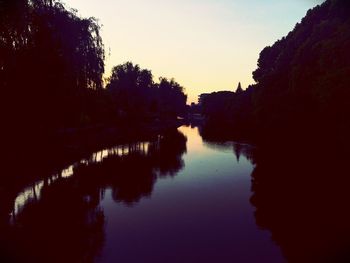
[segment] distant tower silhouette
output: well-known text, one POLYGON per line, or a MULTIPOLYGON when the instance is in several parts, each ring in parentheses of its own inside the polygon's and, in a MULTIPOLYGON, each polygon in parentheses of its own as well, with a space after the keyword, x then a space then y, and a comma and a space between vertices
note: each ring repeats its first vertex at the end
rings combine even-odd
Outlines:
POLYGON ((233 150, 236 157, 238 163, 239 163, 242 150, 242 145, 238 144, 239 143, 234 143, 233 146, 233 150))
POLYGON ((238 94, 243 92, 243 90, 241 86, 241 85, 240 81, 236 90, 236 94, 237 92, 238 94))

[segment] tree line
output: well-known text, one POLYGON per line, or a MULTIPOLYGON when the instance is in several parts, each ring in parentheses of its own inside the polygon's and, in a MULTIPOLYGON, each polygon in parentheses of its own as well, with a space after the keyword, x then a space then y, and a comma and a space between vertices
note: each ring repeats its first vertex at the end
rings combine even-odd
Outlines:
POLYGON ((6 105, 9 121, 13 126, 21 128, 30 127, 44 127, 48 129, 72 125, 87 117, 91 108, 98 109, 97 103, 92 98, 102 90, 102 76, 104 72, 104 49, 100 33, 100 27, 95 18, 80 18, 74 10, 68 10, 60 1, 34 0, 12 0, 10 1, 1 1, 0 16, 0 84, 3 92, 6 105))
MULTIPOLYGON (((2 89, 2 106, 3 120, 10 131, 33 131, 42 130, 46 132, 69 127, 79 127, 112 122, 149 120, 175 118, 186 113, 186 97, 184 88, 173 79, 162 78, 155 82, 151 71, 128 62, 113 68, 112 74, 105 84, 103 80, 105 52, 98 21, 94 18, 85 18, 79 17, 76 10, 69 9, 60 0, 1 0, 0 5, 0 85, 2 89)), ((256 83, 244 90, 240 86, 236 92, 220 92, 209 95, 203 101, 203 112, 207 119, 207 123, 231 136, 248 137, 263 140, 270 138, 290 139, 291 135, 296 138, 307 135, 330 134, 341 143, 345 140, 349 131, 348 125, 349 109, 347 102, 349 97, 350 39, 349 3, 344 0, 329 0, 309 11, 304 19, 286 36, 261 52, 258 62, 258 68, 252 73, 256 83)))
POLYGON ((141 69, 138 64, 137 66, 130 62, 113 67, 112 74, 108 81, 107 88, 112 100, 117 115, 121 118, 130 120, 159 119, 164 119, 175 118, 186 113, 186 107, 187 95, 185 95, 183 87, 173 79, 159 78, 159 82, 154 82, 153 76, 151 71, 146 69, 141 69))
POLYGON ((203 111, 208 119, 208 123, 213 121, 216 127, 224 125, 231 135, 246 135, 259 141, 284 140, 282 141, 298 140, 302 138, 322 138, 326 135, 340 145, 346 141, 350 130, 349 125, 350 109, 348 105, 350 94, 350 3, 345 0, 328 0, 322 4, 308 11, 306 17, 287 35, 273 45, 263 49, 258 60, 258 68, 252 73, 256 84, 250 86, 244 91, 225 93, 213 93, 205 98, 203 104, 203 111))
POLYGON ((115 122, 124 117, 129 117, 134 120, 146 117, 151 118, 171 118, 183 112, 186 104, 186 97, 183 87, 172 79, 161 78, 159 83, 155 83, 151 72, 129 62, 114 68, 112 75, 105 84, 103 80, 105 52, 100 32, 101 27, 95 18, 83 18, 78 15, 76 10, 67 8, 60 0, 0 0, 0 85, 2 92, 2 101, 4 120, 11 132, 17 131, 50 132, 60 129, 115 122))

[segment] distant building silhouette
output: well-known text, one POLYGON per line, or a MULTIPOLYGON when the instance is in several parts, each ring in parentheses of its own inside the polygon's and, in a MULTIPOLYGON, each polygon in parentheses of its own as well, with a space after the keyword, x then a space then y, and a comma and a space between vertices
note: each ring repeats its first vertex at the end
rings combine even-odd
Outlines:
POLYGON ((242 86, 241 88, 241 84, 239 81, 238 86, 236 90, 236 93, 242 93, 243 91, 242 86))

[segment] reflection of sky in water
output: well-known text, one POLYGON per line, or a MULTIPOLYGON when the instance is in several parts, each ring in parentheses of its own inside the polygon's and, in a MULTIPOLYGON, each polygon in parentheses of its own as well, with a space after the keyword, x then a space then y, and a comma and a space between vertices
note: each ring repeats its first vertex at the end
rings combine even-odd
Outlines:
POLYGON ((234 153, 233 142, 224 143, 216 146, 203 141, 198 132, 198 128, 182 127, 178 129, 187 137, 187 151, 183 157, 186 166, 175 176, 159 178, 155 184, 151 198, 141 200, 133 207, 116 204, 112 197, 112 189, 107 189, 105 196, 101 203, 108 221, 106 225, 106 240, 102 255, 97 262, 109 262, 113 261, 128 262, 142 262, 142 258, 151 260, 146 262, 280 262, 284 262, 277 246, 272 243, 268 232, 260 230, 255 223, 254 210, 249 201, 251 194, 251 173, 254 167, 244 154, 240 157, 239 163, 234 153))
MULTIPOLYGON (((251 146, 232 142, 219 143, 203 141, 197 128, 183 126, 178 129, 187 137, 187 151, 172 157, 179 158, 185 163, 180 169, 174 169, 174 176, 157 176, 160 171, 155 170, 157 180, 145 181, 141 170, 131 170, 140 172, 140 177, 134 177, 130 174, 124 173, 131 181, 126 181, 122 194, 127 197, 145 182, 147 192, 149 183, 151 193, 145 198, 138 198, 132 206, 122 202, 118 202, 115 197, 116 189, 102 186, 104 194, 99 201, 99 207, 103 212, 105 220, 105 239, 103 248, 97 262, 224 262, 261 262, 277 263, 284 262, 279 249, 270 239, 269 232, 260 230, 255 222, 253 207, 250 203, 251 194, 251 176, 254 166, 250 160, 251 146)), ((156 141, 121 145, 94 153, 89 157, 69 166, 45 180, 40 181, 25 189, 16 197, 13 215, 14 220, 28 202, 39 200, 43 189, 57 181, 73 177, 78 165, 100 163, 109 156, 126 156, 135 152, 151 157, 155 147, 159 147, 160 135, 156 141)), ((153 154, 153 160, 161 161, 163 153, 172 156, 171 149, 177 146, 176 138, 161 151, 159 156, 153 154)), ((111 169, 119 169, 117 165, 111 169)), ((130 165, 138 166, 137 162, 130 165)), ((73 182, 68 180, 68 184, 73 182)))

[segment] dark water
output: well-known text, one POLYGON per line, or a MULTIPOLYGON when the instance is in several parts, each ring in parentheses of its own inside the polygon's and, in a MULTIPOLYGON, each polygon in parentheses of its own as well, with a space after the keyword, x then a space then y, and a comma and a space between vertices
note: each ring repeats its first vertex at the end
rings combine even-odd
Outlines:
MULTIPOLYGON (((198 133, 198 128, 183 127, 179 129, 187 138, 187 151, 182 156, 183 167, 171 176, 160 177, 154 185, 152 195, 142 199, 132 207, 122 204, 116 204, 113 198, 112 190, 107 188, 105 196, 101 204, 108 222, 106 226, 106 244, 102 251, 102 255, 97 262, 110 262, 114 261, 127 262, 283 262, 278 248, 271 240, 269 232, 260 230, 255 224, 254 209, 249 202, 251 194, 251 174, 253 166, 244 154, 240 156, 235 156, 233 142, 219 145, 204 143, 198 133)), ((249 151, 249 146, 236 146, 244 150, 249 151)))
POLYGON ((254 168, 251 155, 253 148, 248 145, 230 142, 222 143, 211 143, 203 141, 197 128, 183 126, 176 131, 169 132, 150 141, 118 146, 94 154, 90 157, 64 169, 48 179, 37 182, 25 189, 16 197, 13 211, 10 217, 10 226, 6 229, 8 240, 3 259, 14 262, 207 262, 285 262, 279 247, 271 238, 271 233, 258 227, 254 213, 256 209, 250 202, 252 195, 251 175, 254 168))

